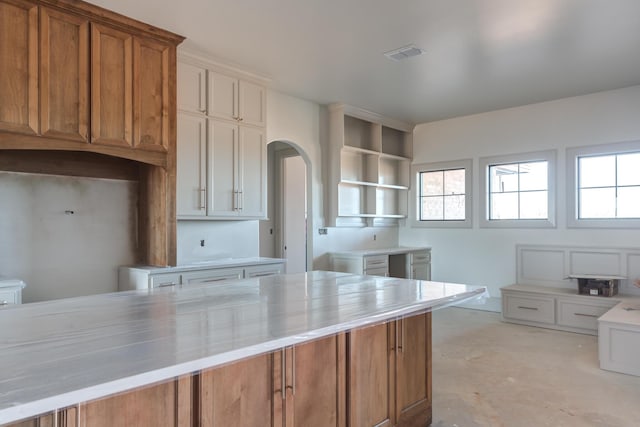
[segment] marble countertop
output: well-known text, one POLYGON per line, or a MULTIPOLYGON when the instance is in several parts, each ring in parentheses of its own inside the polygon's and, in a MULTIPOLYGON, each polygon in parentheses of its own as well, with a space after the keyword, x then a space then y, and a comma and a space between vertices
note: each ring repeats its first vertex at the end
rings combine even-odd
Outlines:
POLYGON ((354 275, 334 272, 310 272, 150 290, 121 292, 27 304, 8 308, 0 312, 0 424, 27 418, 55 409, 98 398, 306 341, 409 314, 427 311, 484 296, 487 288, 456 284, 354 275))
POLYGON ((391 248, 365 249, 360 250, 340 251, 331 253, 332 255, 345 256, 359 256, 382 255, 387 254, 389 255, 406 253, 429 250, 432 248, 428 247, 393 247, 391 248))
POLYGON ((256 265, 264 265, 281 263, 285 263, 287 260, 280 258, 256 257, 247 257, 245 258, 226 258, 207 260, 182 264, 177 266, 168 266, 164 267, 140 265, 124 266, 120 268, 129 268, 142 270, 146 271, 150 274, 157 274, 179 272, 212 268, 229 268, 256 265))

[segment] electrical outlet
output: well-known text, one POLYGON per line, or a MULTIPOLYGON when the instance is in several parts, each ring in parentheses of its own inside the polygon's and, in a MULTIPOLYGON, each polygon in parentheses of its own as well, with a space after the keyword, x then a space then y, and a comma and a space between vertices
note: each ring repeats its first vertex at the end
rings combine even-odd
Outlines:
POLYGON ((205 246, 205 240, 203 239, 201 240, 200 241, 200 246, 203 247, 205 246))
POLYGON ((327 235, 328 233, 328 229, 326 228, 319 228, 318 231, 319 234, 322 235, 327 235))
POLYGON ((376 241, 377 240, 377 236, 375 233, 373 236, 373 240, 376 241))

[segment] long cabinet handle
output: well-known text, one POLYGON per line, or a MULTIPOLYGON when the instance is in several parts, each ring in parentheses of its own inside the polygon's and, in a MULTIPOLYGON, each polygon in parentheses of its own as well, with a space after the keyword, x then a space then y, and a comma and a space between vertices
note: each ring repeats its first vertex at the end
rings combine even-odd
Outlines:
POLYGON ((538 308, 534 307, 520 306, 519 306, 516 308, 522 309, 538 311, 538 308))
POLYGON ((239 210, 242 211, 243 209, 244 202, 243 197, 243 191, 241 190, 239 191, 238 192, 238 200, 239 210))
POLYGON ((7 300, 4 300, 0 301, 0 306, 8 305, 9 304, 7 300))
POLYGON ((175 286, 178 284, 175 282, 165 282, 167 283, 162 283, 157 285, 156 288, 167 287, 175 286))
POLYGON ((281 351, 281 390, 282 401, 286 400, 286 387, 285 383, 286 377, 285 371, 286 367, 286 354, 285 349, 284 347, 281 351))
POLYGON ((206 190, 205 188, 201 188, 199 191, 199 209, 202 210, 206 209, 206 190))
POLYGON ((579 316, 595 318, 600 317, 597 315, 590 314, 578 313, 574 313, 574 315, 579 316))

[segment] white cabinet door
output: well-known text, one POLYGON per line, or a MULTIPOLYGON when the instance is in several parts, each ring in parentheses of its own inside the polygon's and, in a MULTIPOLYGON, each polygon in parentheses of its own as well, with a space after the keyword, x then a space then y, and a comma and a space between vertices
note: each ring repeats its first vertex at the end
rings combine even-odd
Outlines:
POLYGON ((178 110, 187 111, 197 113, 206 113, 206 70, 200 67, 180 62, 177 67, 177 106, 178 110))
POLYGON ((245 270, 245 278, 262 277, 274 275, 283 273, 283 264, 270 264, 268 265, 261 265, 246 267, 245 270))
POLYGON ((216 120, 209 120, 209 143, 208 162, 209 166, 208 191, 208 215, 216 217, 238 217, 239 194, 238 185, 238 126, 234 124, 216 120))
POLYGON ((208 74, 208 115, 218 118, 237 121, 239 115, 238 102, 238 79, 227 75, 209 71, 208 74))
POLYGON ((239 108, 238 115, 242 124, 245 124, 264 127, 266 123, 266 89, 260 85, 245 81, 239 81, 239 99, 238 106, 239 108))
POLYGON ((261 129, 249 127, 239 126, 239 133, 240 140, 239 149, 239 183, 238 187, 239 195, 238 199, 240 204, 239 209, 239 216, 253 218, 264 218, 266 215, 266 160, 267 152, 264 137, 264 133, 261 129))
POLYGON ((206 118, 178 112, 177 123, 177 194, 176 207, 178 216, 206 216, 206 118))
POLYGON ((412 265, 411 277, 409 278, 416 280, 431 280, 430 267, 430 263, 419 263, 412 265))

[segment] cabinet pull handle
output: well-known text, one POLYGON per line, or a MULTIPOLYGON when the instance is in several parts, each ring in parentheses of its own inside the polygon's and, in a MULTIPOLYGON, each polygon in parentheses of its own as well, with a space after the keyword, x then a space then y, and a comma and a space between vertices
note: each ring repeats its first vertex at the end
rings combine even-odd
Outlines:
POLYGON ((538 311, 538 308, 534 307, 520 306, 519 306, 516 308, 522 309, 538 311))
POLYGON ((286 400, 286 387, 285 383, 286 377, 285 373, 286 365, 286 356, 285 349, 284 347, 281 351, 281 388, 280 392, 281 390, 282 401, 286 400))
POLYGON ((164 283, 159 284, 155 287, 159 288, 164 287, 176 286, 178 284, 174 282, 166 282, 164 283))
POLYGON ((226 277, 222 276, 224 277, 209 278, 211 279, 202 280, 201 284, 202 283, 206 283, 222 281, 235 278, 239 278, 236 276, 230 277, 226 277))
POLYGON ((0 306, 4 306, 9 304, 7 300, 4 300, 0 301, 0 306))
POLYGON ((235 211, 239 210, 238 207, 239 202, 238 195, 238 190, 234 191, 234 201, 233 210, 235 211))
POLYGON ((206 209, 206 189, 204 188, 202 188, 198 191, 200 191, 199 209, 202 210, 206 209))
POLYGON ((262 273, 256 273, 251 275, 250 277, 263 277, 270 276, 276 274, 273 272, 266 272, 262 273))
POLYGON ((238 117, 238 121, 242 122, 243 120, 243 118, 242 117, 238 117))
POLYGON ((243 209, 243 191, 239 190, 241 191, 238 191, 238 202, 239 210, 242 211, 243 209))
POLYGON ((599 317, 599 316, 591 314, 575 313, 573 314, 577 316, 590 317, 595 318, 599 317))

